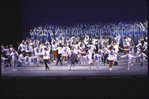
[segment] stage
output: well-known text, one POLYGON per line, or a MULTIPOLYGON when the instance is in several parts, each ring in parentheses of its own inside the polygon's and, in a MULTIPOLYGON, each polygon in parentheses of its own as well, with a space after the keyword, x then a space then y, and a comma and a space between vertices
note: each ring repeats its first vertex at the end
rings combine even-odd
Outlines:
MULTIPOLYGON (((120 57, 120 61, 119 61, 118 65, 114 65, 112 69, 114 70, 110 71, 109 72, 109 68, 106 64, 104 67, 102 63, 98 70, 96 70, 97 68, 96 66, 92 66, 91 69, 91 71, 89 71, 89 66, 87 66, 75 65, 74 69, 76 70, 74 72, 73 69, 70 71, 69 70, 70 66, 69 68, 68 65, 63 62, 62 67, 60 64, 56 66, 54 65, 57 63, 51 62, 49 65, 50 70, 45 71, 45 69, 44 65, 40 64, 40 66, 33 66, 32 69, 34 71, 27 71, 27 67, 24 65, 21 67, 16 67, 17 71, 13 71, 12 68, 13 67, 5 67, 4 70, 6 71, 1 72, 1 77, 5 79, 6 78, 13 77, 17 77, 21 78, 22 76, 24 78, 28 77, 49 78, 66 78, 67 77, 88 78, 92 77, 90 78, 97 77, 95 78, 112 77, 122 77, 126 78, 131 77, 147 77, 148 73, 148 61, 145 62, 146 68, 145 70, 142 70, 142 66, 140 66, 139 58, 137 59, 135 64, 133 65, 135 66, 131 66, 129 72, 127 69, 127 65, 125 61, 125 59, 120 57)), ((119 53, 122 54, 124 53, 119 53)))

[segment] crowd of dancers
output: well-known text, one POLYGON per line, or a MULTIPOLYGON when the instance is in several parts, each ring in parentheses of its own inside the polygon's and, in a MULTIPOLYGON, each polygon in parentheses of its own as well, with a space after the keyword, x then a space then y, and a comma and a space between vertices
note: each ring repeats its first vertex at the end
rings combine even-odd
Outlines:
POLYGON ((12 66, 13 71, 17 71, 16 66, 22 66, 22 63, 25 63, 27 70, 32 71, 32 66, 36 65, 37 67, 42 62, 45 66, 45 70, 50 70, 50 62, 55 62, 55 65, 61 64, 66 64, 70 67, 69 70, 75 70, 73 66, 77 65, 81 66, 85 65, 89 66, 89 72, 92 65, 97 66, 97 71, 100 65, 104 65, 102 66, 109 65, 109 71, 111 71, 113 65, 118 65, 119 57, 124 57, 128 65, 127 71, 129 70, 131 65, 135 63, 136 58, 140 57, 140 61, 143 68, 141 69, 145 69, 144 60, 145 62, 147 57, 148 51, 148 38, 147 34, 148 22, 146 21, 142 23, 140 22, 134 22, 136 23, 131 22, 128 24, 120 22, 119 24, 110 23, 105 25, 97 24, 92 25, 88 24, 83 24, 68 26, 55 26, 57 27, 51 26, 49 27, 46 25, 43 30, 41 26, 37 28, 36 27, 32 30, 30 32, 31 37, 24 40, 20 43, 18 43, 18 47, 16 50, 11 44, 10 46, 2 44, 1 47, 1 68, 3 72, 5 67, 12 66), (123 50, 125 55, 119 55, 119 49, 123 50))

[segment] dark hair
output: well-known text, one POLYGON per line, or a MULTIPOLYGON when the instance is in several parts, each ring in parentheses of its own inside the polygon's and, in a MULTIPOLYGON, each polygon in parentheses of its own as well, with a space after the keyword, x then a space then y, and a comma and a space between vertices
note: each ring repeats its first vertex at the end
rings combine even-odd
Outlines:
POLYGON ((59 43, 59 46, 62 47, 62 45, 63 44, 59 43))
POLYGON ((47 50, 47 48, 43 48, 46 50, 47 50))
POLYGON ((144 41, 141 41, 142 47, 144 45, 144 41))
POLYGON ((109 48, 111 51, 113 48, 112 44, 109 48))

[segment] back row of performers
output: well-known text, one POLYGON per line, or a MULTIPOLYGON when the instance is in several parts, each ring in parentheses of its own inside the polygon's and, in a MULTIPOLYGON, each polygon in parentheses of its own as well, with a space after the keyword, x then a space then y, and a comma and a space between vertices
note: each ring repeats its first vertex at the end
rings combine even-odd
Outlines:
MULTIPOLYGON (((139 36, 143 36, 143 38, 147 37, 148 29, 148 23, 147 21, 140 23, 142 22, 130 22, 129 24, 120 22, 119 24, 112 23, 108 23, 104 25, 102 24, 96 24, 92 25, 88 24, 80 24, 69 26, 52 26, 52 25, 48 27, 48 25, 44 26, 44 28, 40 26, 41 27, 36 27, 32 30, 31 28, 29 32, 32 40, 34 40, 36 37, 41 43, 45 43, 46 41, 47 40, 51 42, 53 38, 54 39, 56 40, 60 37, 58 36, 62 36, 63 39, 67 39, 67 38, 72 36, 75 35, 78 39, 86 37, 85 36, 86 33, 90 38, 94 37, 98 38, 99 36, 103 36, 111 38, 115 35, 117 36, 119 33, 123 39, 126 35, 130 35, 129 36, 134 42, 136 45, 138 42, 138 40, 137 40, 139 36)), ((120 40, 120 44, 122 44, 122 39, 120 40)), ((111 42, 111 39, 110 40, 111 42)))
MULTIPOLYGON (((141 38, 137 41, 140 42, 136 45, 135 45, 129 36, 122 38, 123 40, 123 47, 122 49, 119 45, 121 36, 119 34, 113 38, 112 42, 109 42, 109 39, 100 36, 100 39, 93 38, 89 38, 89 36, 85 34, 85 38, 83 39, 78 39, 73 36, 72 37, 65 40, 63 40, 61 36, 56 40, 52 40, 51 44, 47 41, 44 43, 40 43, 40 41, 36 39, 33 41, 29 38, 25 41, 23 40, 19 45, 17 50, 13 49, 12 47, 10 48, 2 46, 1 47, 1 51, 3 55, 8 60, 9 60, 11 56, 11 61, 8 62, 12 62, 14 71, 15 71, 15 69, 17 58, 19 59, 19 62, 22 62, 22 59, 26 59, 24 60, 28 67, 29 57, 33 58, 33 57, 37 59, 37 65, 39 65, 39 60, 43 60, 45 64, 46 70, 49 69, 47 62, 51 60, 52 59, 54 63, 55 61, 57 66, 60 61, 61 66, 64 58, 64 62, 68 64, 68 66, 73 65, 76 63, 80 62, 80 65, 85 65, 90 64, 88 65, 93 65, 93 60, 96 61, 96 65, 99 65, 99 61, 105 63, 102 65, 109 64, 109 70, 112 70, 112 66, 114 62, 115 66, 119 61, 119 49, 124 50, 124 55, 127 55, 127 61, 132 61, 132 66, 135 62, 131 60, 133 58, 131 57, 140 56, 141 52, 145 53, 143 57, 145 57, 148 52, 148 44, 146 39, 141 38), (53 58, 51 54, 51 53, 53 53, 53 58), (135 53, 135 49, 136 47, 136 51, 135 53)), ((33 62, 33 61, 34 60, 30 61, 33 62)))

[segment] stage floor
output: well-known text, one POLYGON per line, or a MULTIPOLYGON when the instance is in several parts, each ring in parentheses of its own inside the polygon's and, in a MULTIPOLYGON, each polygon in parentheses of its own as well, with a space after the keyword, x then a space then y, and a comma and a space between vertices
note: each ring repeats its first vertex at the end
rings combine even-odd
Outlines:
POLYGON ((21 67, 16 67, 17 71, 13 71, 12 68, 13 67, 5 67, 4 70, 6 71, 1 72, 1 77, 5 79, 5 78, 10 77, 110 77, 126 77, 139 76, 143 76, 147 77, 148 73, 148 61, 145 62, 145 70, 142 70, 142 66, 140 66, 140 64, 139 59, 137 59, 135 64, 133 65, 135 66, 131 66, 129 72, 127 69, 127 65, 124 58, 120 58, 118 65, 114 65, 112 69, 114 70, 110 71, 109 72, 109 67, 107 65, 105 66, 104 67, 102 63, 98 70, 96 70, 97 68, 96 66, 92 66, 91 69, 91 71, 89 71, 89 66, 76 66, 76 64, 74 68, 75 70, 74 72, 73 70, 69 71, 70 66, 69 68, 63 61, 63 65, 61 66, 59 65, 57 66, 56 67, 54 62, 51 62, 49 65, 50 71, 45 71, 45 69, 44 65, 40 65, 39 67, 35 66, 32 67, 32 70, 34 71, 27 71, 27 69, 25 65, 24 65, 21 67))

